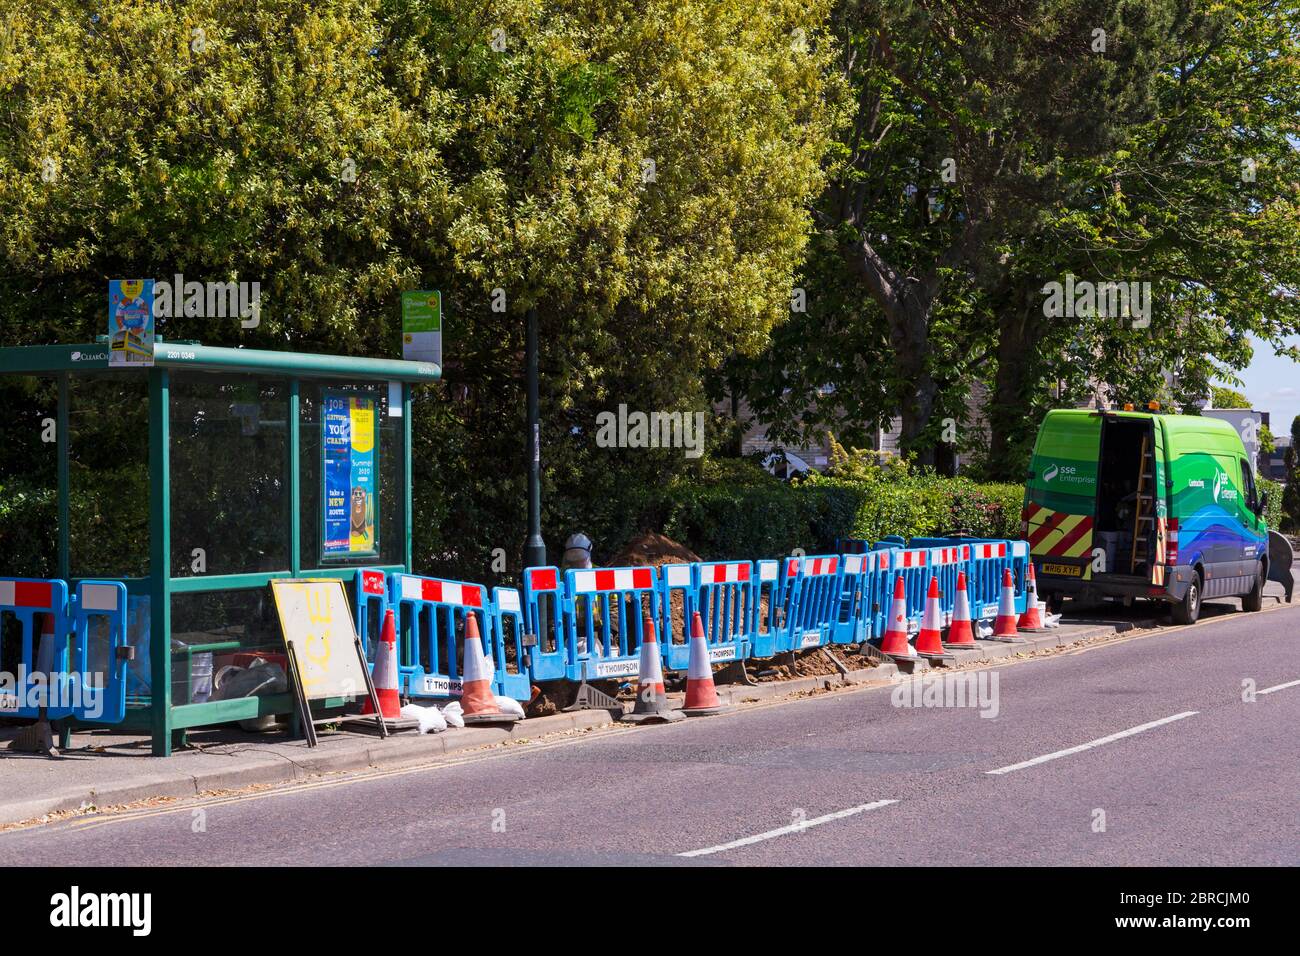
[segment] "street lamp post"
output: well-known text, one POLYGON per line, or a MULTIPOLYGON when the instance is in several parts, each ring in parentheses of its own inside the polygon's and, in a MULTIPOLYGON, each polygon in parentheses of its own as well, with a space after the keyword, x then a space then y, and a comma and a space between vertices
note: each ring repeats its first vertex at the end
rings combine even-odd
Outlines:
POLYGON ((547 565, 546 548, 541 532, 540 493, 540 443, 538 357, 538 330, 536 308, 529 308, 527 313, 526 354, 528 489, 528 535, 524 549, 524 567, 538 567, 547 565))

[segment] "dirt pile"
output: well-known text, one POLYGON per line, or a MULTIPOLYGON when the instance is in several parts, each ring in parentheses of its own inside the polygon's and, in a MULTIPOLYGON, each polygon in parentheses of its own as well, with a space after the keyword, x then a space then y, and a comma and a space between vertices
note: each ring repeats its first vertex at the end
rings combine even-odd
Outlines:
POLYGON ((608 566, 615 567, 644 566, 661 566, 667 564, 696 563, 703 560, 688 548, 661 534, 654 532, 642 532, 634 537, 615 555, 608 561, 608 566))

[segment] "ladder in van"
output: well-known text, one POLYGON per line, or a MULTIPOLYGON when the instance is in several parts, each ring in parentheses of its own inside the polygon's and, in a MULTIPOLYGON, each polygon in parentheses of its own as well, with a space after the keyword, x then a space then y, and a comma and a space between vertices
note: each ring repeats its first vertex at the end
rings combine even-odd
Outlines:
POLYGON ((1139 475, 1135 499, 1134 522, 1130 560, 1130 573, 1137 573, 1139 552, 1144 564, 1150 567, 1150 540, 1155 521, 1154 480, 1155 465, 1153 451, 1149 435, 1143 435, 1139 463, 1139 475))

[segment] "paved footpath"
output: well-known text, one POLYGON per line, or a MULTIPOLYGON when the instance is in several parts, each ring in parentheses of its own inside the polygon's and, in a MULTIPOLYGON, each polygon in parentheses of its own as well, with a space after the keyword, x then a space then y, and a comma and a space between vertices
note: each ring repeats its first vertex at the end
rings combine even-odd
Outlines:
POLYGON ((290 788, 113 816, 84 818, 0 834, 0 863, 129 865, 586 864, 1134 864, 1300 864, 1300 733, 1300 606, 1251 615, 1233 612, 1192 627, 984 671, 997 677, 997 717, 982 717, 979 707, 895 707, 896 689, 880 687, 742 709, 728 715, 653 727, 622 728, 451 758, 444 765, 315 780, 290 788), (1245 680, 1258 691, 1253 702, 1242 701, 1245 680))

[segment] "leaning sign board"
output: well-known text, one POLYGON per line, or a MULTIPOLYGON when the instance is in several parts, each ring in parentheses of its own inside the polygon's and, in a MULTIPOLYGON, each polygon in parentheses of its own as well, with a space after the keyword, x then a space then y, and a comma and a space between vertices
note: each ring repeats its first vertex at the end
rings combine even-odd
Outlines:
POLYGON ((290 663, 295 695, 309 744, 316 746, 315 724, 360 718, 361 714, 313 718, 310 703, 330 698, 370 699, 371 713, 363 718, 376 721, 382 736, 387 735, 359 638, 357 634, 342 581, 337 579, 273 579, 270 583, 290 663))

